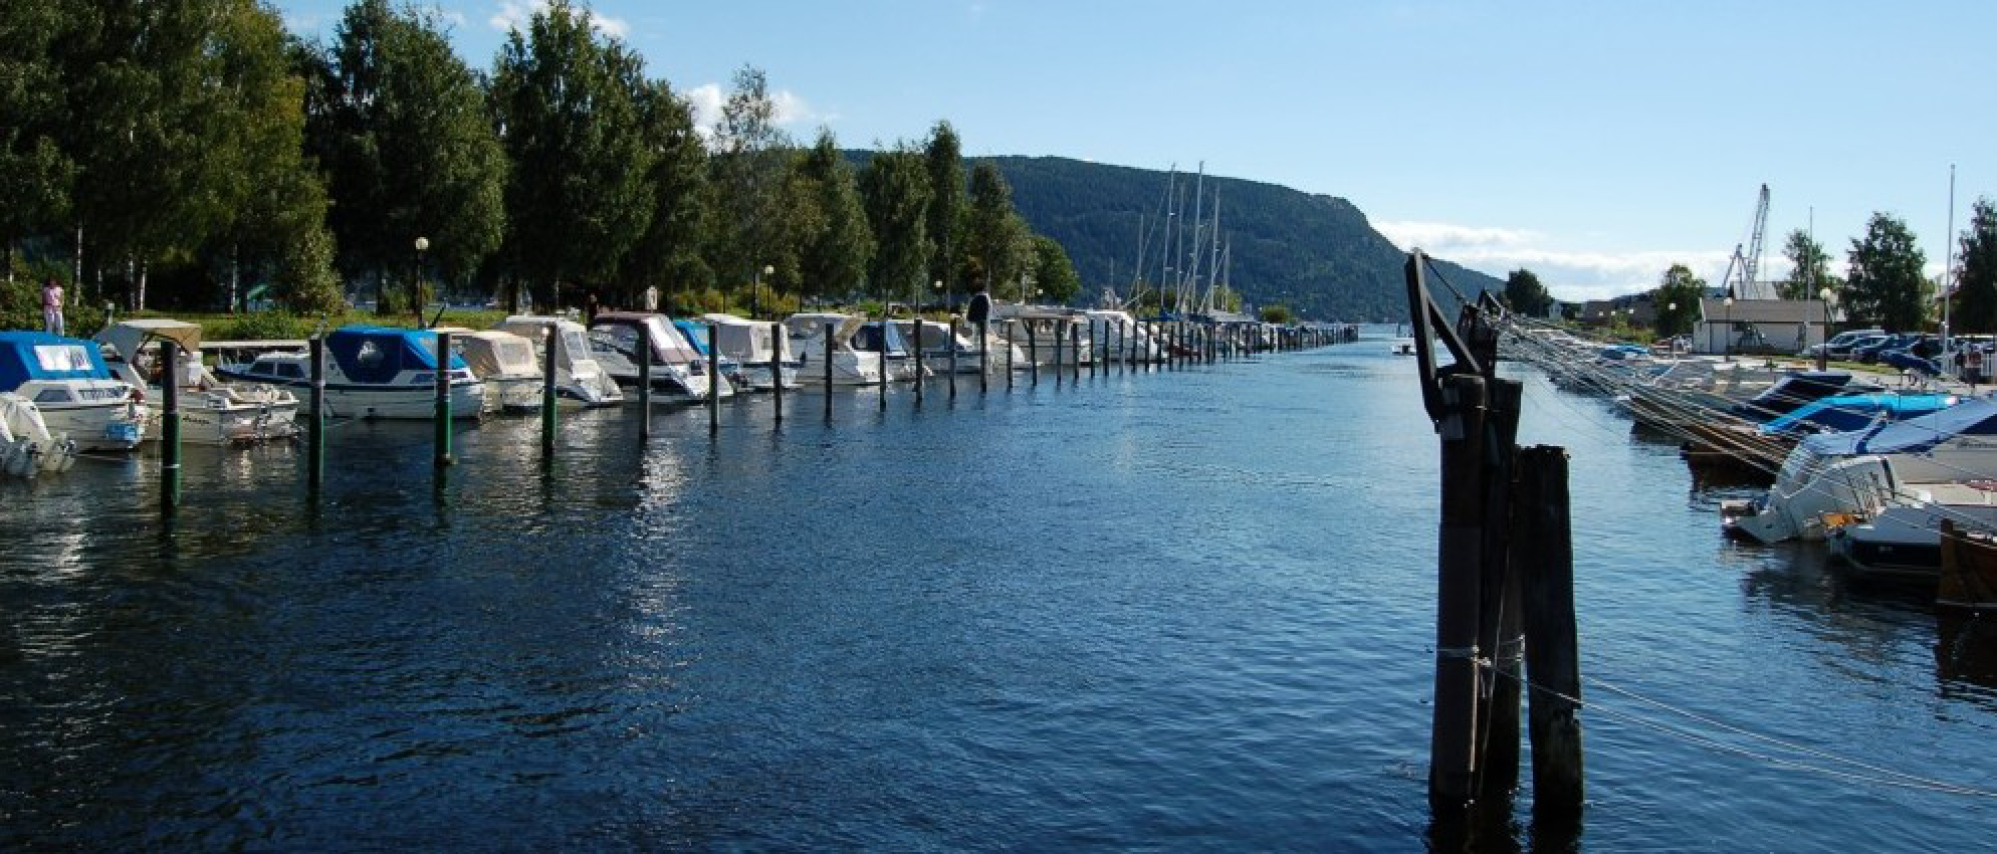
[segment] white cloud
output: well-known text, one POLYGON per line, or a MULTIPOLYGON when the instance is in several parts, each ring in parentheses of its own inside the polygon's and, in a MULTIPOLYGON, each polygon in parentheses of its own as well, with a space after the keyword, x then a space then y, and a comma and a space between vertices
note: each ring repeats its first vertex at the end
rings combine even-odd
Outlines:
MULTIPOLYGON (((710 82, 687 90, 684 95, 691 105, 696 129, 705 138, 712 139, 721 117, 727 94, 719 83, 710 82)), ((772 121, 779 126, 792 126, 829 123, 840 118, 836 113, 818 111, 800 96, 788 90, 779 90, 769 94, 774 107, 772 121)))
MULTIPOLYGON (((488 25, 499 31, 525 30, 534 14, 545 10, 548 4, 547 0, 500 0, 497 12, 488 18, 488 25)), ((630 29, 628 22, 622 19, 601 15, 591 10, 592 28, 605 35, 621 39, 627 37, 630 29)))
MULTIPOLYGON (((1615 252, 1579 250, 1562 247, 1560 237, 1526 229, 1418 221, 1382 221, 1373 226, 1403 249, 1419 247, 1432 255, 1502 278, 1507 272, 1523 267, 1532 270, 1556 297, 1571 301, 1607 298, 1654 288, 1663 272, 1673 264, 1685 264, 1710 283, 1718 284, 1725 273, 1731 252, 1714 250, 1642 250, 1615 252)), ((1777 270, 1765 270, 1758 278, 1778 278, 1777 270)), ((1786 269, 1779 257, 1770 266, 1786 269)))

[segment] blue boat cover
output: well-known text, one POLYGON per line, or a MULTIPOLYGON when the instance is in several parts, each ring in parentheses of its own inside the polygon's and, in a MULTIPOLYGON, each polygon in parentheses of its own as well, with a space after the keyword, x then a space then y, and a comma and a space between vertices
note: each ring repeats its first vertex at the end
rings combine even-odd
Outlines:
POLYGON ((688 320, 676 319, 671 322, 701 356, 706 357, 709 352, 706 341, 707 331, 706 325, 688 320))
MULTIPOLYGON (((360 325, 341 327, 327 336, 326 347, 350 383, 381 384, 390 382, 403 370, 435 371, 437 363, 432 354, 436 337, 434 331, 360 325)), ((454 352, 450 364, 452 369, 468 369, 467 363, 454 352)))
POLYGON ((1975 398, 1931 414, 1853 432, 1824 434, 1803 439, 1803 446, 1818 456, 1832 457, 1868 454, 1921 453, 1958 435, 1986 436, 1997 435, 1997 398, 1975 398))
POLYGON ((1770 421, 1761 428, 1764 433, 1773 435, 1796 434, 1807 432, 1841 432, 1863 429, 1882 417, 1887 421, 1899 421, 1926 415, 1955 405, 1961 399, 1952 395, 1875 393, 1829 397, 1814 401, 1770 421), (1814 431, 1805 431, 1809 427, 1822 428, 1814 431))
POLYGON ((30 380, 112 379, 96 342, 33 331, 0 332, 0 391, 13 391, 30 380))
POLYGON ((1736 404, 1729 408, 1730 413, 1754 421, 1766 421, 1826 397, 1880 391, 1879 386, 1855 381, 1853 375, 1847 372, 1794 371, 1786 374, 1772 386, 1749 400, 1736 404))
POLYGON ((887 337, 887 354, 891 357, 905 357, 910 355, 906 342, 897 325, 891 323, 884 326, 881 321, 870 321, 855 333, 851 342, 854 349, 863 352, 880 352, 880 329, 886 328, 887 337))

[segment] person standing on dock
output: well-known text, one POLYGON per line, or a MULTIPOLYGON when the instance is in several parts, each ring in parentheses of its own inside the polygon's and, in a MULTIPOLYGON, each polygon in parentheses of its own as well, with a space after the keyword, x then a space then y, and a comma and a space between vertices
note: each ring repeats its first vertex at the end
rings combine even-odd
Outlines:
POLYGON ((51 276, 47 280, 42 293, 45 325, 45 331, 55 335, 64 335, 63 305, 64 291, 55 277, 51 276))

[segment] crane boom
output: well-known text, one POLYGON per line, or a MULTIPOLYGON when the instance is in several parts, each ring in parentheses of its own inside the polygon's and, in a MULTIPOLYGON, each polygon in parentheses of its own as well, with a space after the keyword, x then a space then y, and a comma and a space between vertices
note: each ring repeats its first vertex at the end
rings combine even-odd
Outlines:
POLYGON ((1756 211, 1754 217, 1748 251, 1743 260, 1743 282, 1748 289, 1757 289, 1757 278, 1761 263, 1764 240, 1765 227, 1770 203, 1770 189, 1765 183, 1760 186, 1756 211))

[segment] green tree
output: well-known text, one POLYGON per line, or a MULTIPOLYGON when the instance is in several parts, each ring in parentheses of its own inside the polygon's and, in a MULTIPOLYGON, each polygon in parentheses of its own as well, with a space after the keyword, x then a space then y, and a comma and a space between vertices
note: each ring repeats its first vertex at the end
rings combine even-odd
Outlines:
POLYGON ((782 279, 796 280, 795 234, 810 228, 798 228, 791 219, 814 212, 797 210, 785 204, 796 188, 788 186, 794 147, 789 138, 776 124, 776 102, 769 92, 765 73, 751 65, 737 71, 714 135, 711 169, 715 223, 710 249, 711 264, 723 287, 747 286, 764 266, 776 266, 782 279))
POLYGON ((930 280, 944 282, 953 304, 958 290, 959 259, 964 228, 966 179, 959 136, 948 121, 939 121, 933 128, 924 153, 931 191, 927 228, 931 249, 930 280))
POLYGON ((1551 311, 1554 300, 1535 274, 1529 270, 1522 268, 1508 273, 1503 294, 1504 301, 1513 311, 1532 317, 1544 317, 1551 311))
MULTIPOLYGON (((993 162, 979 162, 971 173, 968 204, 964 232, 964 260, 968 278, 987 290, 1012 285, 1027 268, 1031 251, 1028 229, 1013 208, 1010 188, 993 162)), ((1018 299, 1025 300, 1031 294, 1017 294, 1018 299)))
POLYGON ((67 96, 55 54, 57 44, 71 28, 76 13, 58 0, 10 0, 0 18, 0 116, 8 117, 0 123, 0 199, 7 200, 0 204, 0 265, 9 284, 13 277, 12 258, 17 244, 27 237, 61 232, 69 213, 70 183, 76 167, 60 143, 59 131, 67 116, 67 96))
POLYGON ((1817 299, 1821 288, 1830 287, 1834 293, 1842 289, 1844 281, 1830 272, 1830 258, 1822 245, 1813 240, 1805 230, 1798 229, 1791 232, 1785 242, 1784 254, 1792 264, 1788 276, 1777 284, 1778 294, 1782 299, 1791 300, 1817 299))
POLYGON ((528 32, 511 31, 499 58, 491 90, 512 167, 506 193, 509 218, 505 249, 511 269, 532 284, 542 305, 555 305, 565 285, 615 291, 605 302, 630 302, 639 288, 613 281, 627 253, 646 232, 653 212, 652 153, 647 145, 638 102, 646 87, 641 59, 618 40, 596 35, 589 10, 566 0, 553 0, 532 17, 528 32))
POLYGON ((814 146, 798 161, 798 193, 806 199, 814 213, 809 231, 801 235, 800 258, 801 293, 817 296, 852 294, 866 274, 874 253, 874 239, 853 168, 839 152, 833 133, 822 129, 814 146))
POLYGON ((1037 288, 1050 301, 1056 303, 1068 303, 1080 290, 1081 282, 1065 249, 1057 240, 1041 235, 1031 235, 1030 240, 1033 254, 1032 269, 1037 288))
POLYGON ((1903 220, 1884 213, 1876 213, 1870 218, 1865 236, 1853 240, 1848 256, 1848 272, 1844 301, 1848 315, 1854 322, 1876 324, 1892 331, 1911 331, 1921 329, 1927 318, 1927 302, 1925 296, 1930 286, 1922 272, 1925 258, 1903 220))
POLYGON ((869 268, 873 286, 885 300, 918 299, 926 285, 929 245, 926 233, 927 207, 930 200, 927 171, 921 153, 904 146, 875 156, 861 176, 861 189, 868 220, 877 245, 869 268))
POLYGON ((409 280, 415 272, 414 239, 428 239, 424 262, 446 281, 463 281, 499 246, 504 233, 506 162, 478 76, 455 54, 438 11, 392 6, 389 0, 358 0, 346 8, 331 46, 313 61, 321 82, 311 98, 309 148, 325 166, 333 204, 329 222, 338 241, 340 269, 350 278, 374 280, 378 311, 389 312, 388 282, 409 280))
POLYGON ((662 293, 672 295, 701 291, 713 285, 713 274, 704 257, 708 223, 707 150, 695 127, 691 106, 675 94, 664 80, 650 82, 643 91, 640 101, 644 140, 653 165, 647 179, 651 193, 652 213, 647 231, 626 257, 621 278, 640 293, 647 287, 657 287, 662 293))
POLYGON ((1270 304, 1260 309, 1259 316, 1263 322, 1279 324, 1288 324, 1294 321, 1294 313, 1288 306, 1281 304, 1270 304))
POLYGON ((1950 322, 1963 333, 1997 333, 1997 206, 1987 197, 1974 203, 1968 228, 1961 235, 1955 286, 1955 303, 1950 322))
POLYGON ((1706 282, 1682 264, 1674 264, 1662 275, 1659 286, 1651 292, 1655 331, 1661 336, 1672 336, 1690 331, 1700 316, 1699 301, 1705 293, 1706 282))

